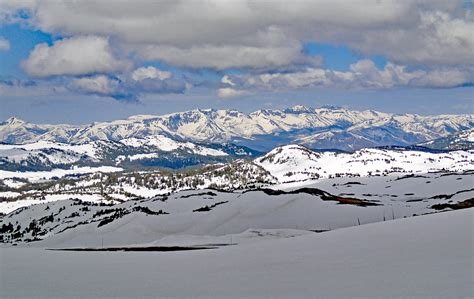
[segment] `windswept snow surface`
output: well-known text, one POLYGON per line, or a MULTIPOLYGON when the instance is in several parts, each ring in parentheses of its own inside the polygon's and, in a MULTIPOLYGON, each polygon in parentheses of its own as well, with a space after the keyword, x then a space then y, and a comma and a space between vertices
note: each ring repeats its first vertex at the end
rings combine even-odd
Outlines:
POLYGON ((48 251, 37 248, 0 248, 0 298, 103 298, 107 297, 128 298, 352 298, 471 298, 473 294, 472 270, 473 266, 473 226, 474 208, 462 210, 364 225, 318 234, 306 234, 290 238, 264 240, 209 250, 173 252, 72 252, 48 251))

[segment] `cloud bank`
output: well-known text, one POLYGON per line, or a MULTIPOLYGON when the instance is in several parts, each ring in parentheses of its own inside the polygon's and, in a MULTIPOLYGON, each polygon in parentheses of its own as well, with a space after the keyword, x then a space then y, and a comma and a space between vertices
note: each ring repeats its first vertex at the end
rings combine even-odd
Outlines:
MULTIPOLYGON (((30 24, 44 31, 65 35, 95 35, 115 37, 147 59, 156 59, 181 66, 218 68, 239 67, 268 67, 286 65, 298 59, 302 44, 307 41, 341 44, 345 44, 362 53, 382 55, 397 63, 434 64, 474 64, 474 34, 473 15, 470 9, 463 9, 465 1, 410 0, 402 1, 355 0, 351 1, 336 0, 256 1, 239 0, 231 1, 206 0, 161 2, 145 0, 129 1, 115 1, 112 6, 108 0, 74 1, 45 0, 22 2, 16 4, 31 14, 30 24)), ((14 10, 11 5, 3 10, 14 10)))
MULTIPOLYGON (((0 1, 0 22, 4 24, 21 24, 53 35, 57 40, 50 44, 37 44, 21 65, 23 69, 30 77, 44 79, 63 77, 69 90, 123 99, 131 99, 147 93, 181 93, 197 82, 175 74, 186 72, 194 74, 211 69, 223 81, 216 79, 207 86, 221 98, 237 97, 254 91, 296 89, 316 86, 355 89, 362 88, 385 89, 398 87, 449 88, 472 84, 474 75, 474 13, 466 1, 424 0, 351 0, 299 0, 291 1, 207 0, 185 1, 117 0, 111 4, 109 0, 64 1, 49 0, 0 1), (314 57, 305 52, 306 43, 315 43, 346 46, 362 57, 379 55, 390 61, 381 69, 370 60, 362 59, 343 71, 323 67, 325 57, 314 57), (166 65, 166 70, 159 70, 159 65, 166 65)), ((0 38, 0 50, 9 50, 9 41, 0 38)))

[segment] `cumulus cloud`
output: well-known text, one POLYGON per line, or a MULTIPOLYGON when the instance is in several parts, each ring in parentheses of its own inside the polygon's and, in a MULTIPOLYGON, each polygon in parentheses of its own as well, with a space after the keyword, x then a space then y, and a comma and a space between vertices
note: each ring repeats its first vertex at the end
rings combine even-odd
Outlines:
POLYGON ((86 77, 73 80, 71 84, 73 88, 81 92, 88 93, 98 94, 103 95, 111 95, 116 94, 119 86, 119 81, 115 79, 110 78, 104 75, 99 75, 92 77, 86 77))
POLYGON ((22 62, 22 67, 30 76, 37 77, 44 77, 66 75, 81 75, 99 73, 107 73, 126 69, 130 66, 128 62, 117 59, 114 55, 107 38, 96 36, 78 36, 57 41, 51 46, 45 43, 38 44, 31 52, 28 58, 22 62))
MULTIPOLYGON (((398 64, 428 64, 447 65, 474 64, 474 40, 472 11, 463 8, 464 1, 426 0, 387 1, 371 0, 344 0, 248 1, 244 0, 226 1, 215 0, 179 1, 115 1, 113 6, 106 0, 76 1, 30 1, 17 3, 31 14, 30 24, 44 31, 65 35, 91 35, 112 36, 146 59, 160 60, 174 65, 197 68, 204 67, 221 69, 239 67, 263 68, 279 67, 291 64, 301 59, 301 45, 308 41, 346 45, 365 54, 382 54, 398 64)), ((6 11, 13 11, 10 2, 6 11)))
POLYGON ((379 53, 384 55, 392 60, 404 63, 415 64, 433 64, 437 65, 474 64, 474 24, 472 16, 467 12, 465 16, 461 16, 455 17, 445 12, 437 11, 425 11, 419 13, 419 20, 416 28, 402 28, 397 30, 393 29, 389 31, 381 29, 376 29, 372 30, 367 34, 363 35, 359 41, 347 43, 353 48, 364 53, 379 53))
MULTIPOLYGON (((383 69, 378 69, 372 60, 360 60, 350 66, 350 71, 342 72, 319 68, 308 68, 302 71, 297 72, 252 74, 243 75, 225 76, 225 81, 234 83, 233 87, 237 87, 241 89, 260 89, 271 90, 294 89, 317 86, 335 87, 344 88, 365 88, 382 89, 402 86, 440 88, 450 88, 472 83, 473 81, 472 71, 454 68, 443 68, 431 70, 410 70, 405 66, 388 62, 383 69)), ((220 81, 224 82, 224 78, 220 81)))
POLYGON ((226 84, 231 86, 235 86, 235 82, 234 84, 228 75, 224 75, 221 79, 221 83, 226 84))
POLYGON ((172 74, 171 72, 163 71, 160 70, 152 66, 147 66, 149 67, 141 67, 133 71, 132 76, 133 80, 138 81, 140 81, 146 79, 152 79, 165 80, 171 78, 172 74))
POLYGON ((247 92, 242 90, 239 90, 226 87, 228 88, 222 88, 218 89, 218 97, 223 98, 227 98, 239 96, 247 94, 247 92))
POLYGON ((10 44, 9 40, 6 39, 2 37, 0 37, 0 51, 6 51, 10 49, 10 44))
POLYGON ((161 79, 158 74, 159 70, 151 71, 147 68, 139 68, 133 72, 131 77, 125 76, 121 78, 113 77, 105 75, 97 75, 78 78, 74 78, 68 86, 70 90, 79 93, 111 97, 118 100, 134 101, 138 101, 141 95, 146 94, 182 93, 187 89, 187 85, 185 81, 181 79, 171 79, 172 73, 161 74, 161 79))

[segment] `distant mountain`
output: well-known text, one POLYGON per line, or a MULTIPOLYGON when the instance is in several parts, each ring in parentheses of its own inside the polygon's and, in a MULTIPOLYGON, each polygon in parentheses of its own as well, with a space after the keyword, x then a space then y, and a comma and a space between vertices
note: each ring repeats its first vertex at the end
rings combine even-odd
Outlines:
POLYGON ((217 144, 201 145, 190 142, 181 142, 159 135, 155 135, 144 138, 129 138, 118 141, 104 141, 100 140, 79 144, 69 144, 50 141, 38 141, 26 144, 0 144, 0 170, 21 171, 28 171, 49 170, 55 168, 68 168, 72 166, 111 165, 131 169, 155 166, 170 168, 179 168, 202 164, 221 162, 225 162, 231 159, 248 157, 253 158, 259 155, 260 153, 242 146, 238 146, 231 144, 217 144))
POLYGON ((443 137, 433 140, 419 144, 420 145, 431 149, 442 150, 465 150, 474 149, 474 129, 470 129, 468 130, 462 131, 451 134, 445 137, 443 137))
POLYGON ((300 105, 283 110, 261 110, 248 114, 233 110, 200 109, 160 116, 146 115, 133 116, 128 119, 77 126, 69 125, 40 125, 25 122, 16 118, 11 118, 0 124, 0 141, 7 143, 27 143, 39 141, 49 141, 79 144, 98 140, 117 141, 129 138, 142 138, 155 135, 161 135, 179 141, 188 141, 200 143, 232 143, 245 146, 261 151, 267 151, 277 146, 293 143, 299 143, 311 148, 322 149, 338 149, 351 151, 366 147, 393 145, 405 146, 447 136, 452 133, 474 128, 474 115, 456 115, 422 116, 411 114, 398 114, 384 113, 370 110, 362 111, 354 111, 337 107, 308 108, 300 105))

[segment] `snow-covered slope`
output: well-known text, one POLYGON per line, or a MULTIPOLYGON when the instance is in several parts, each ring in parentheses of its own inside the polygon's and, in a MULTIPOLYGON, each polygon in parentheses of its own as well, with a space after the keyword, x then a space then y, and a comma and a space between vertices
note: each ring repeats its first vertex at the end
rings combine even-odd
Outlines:
POLYGON ((276 148, 264 156, 253 160, 238 160, 176 171, 171 171, 160 169, 145 169, 135 170, 116 167, 126 165, 131 160, 150 159, 149 154, 122 155, 118 157, 127 157, 122 161, 115 161, 113 166, 87 167, 76 167, 43 171, 29 171, 21 172, 0 170, 0 212, 8 212, 16 208, 30 205, 43 199, 86 198, 93 194, 107 202, 123 201, 151 197, 183 190, 213 188, 228 191, 277 186, 290 183, 300 186, 327 179, 342 178, 377 177, 386 177, 390 175, 413 176, 423 176, 429 173, 468 173, 474 171, 474 151, 456 151, 437 153, 409 150, 369 149, 360 150, 353 153, 316 152, 299 145, 289 145, 276 148))
POLYGON ((179 142, 165 136, 159 135, 154 135, 150 136, 147 136, 143 138, 128 138, 119 141, 124 145, 133 147, 138 148, 145 146, 150 146, 156 148, 156 150, 162 151, 169 152, 180 149, 189 151, 191 154, 207 156, 226 156, 227 154, 223 151, 194 144, 190 142, 179 142))
POLYGON ((445 136, 453 132, 472 128, 474 124, 474 115, 455 115, 423 116, 408 114, 401 115, 371 111, 355 111, 334 107, 319 108, 315 109, 300 106, 282 110, 261 110, 248 114, 232 110, 200 109, 160 116, 146 115, 133 116, 127 119, 81 126, 59 125, 39 125, 27 123, 15 118, 9 119, 0 125, 0 141, 11 143, 22 143, 43 140, 71 143, 82 143, 98 140, 120 140, 133 137, 142 138, 151 135, 160 135, 197 142, 237 142, 259 150, 268 150, 276 146, 293 142, 303 143, 312 148, 335 148, 351 150, 369 146, 390 145, 408 145, 445 136), (325 132, 332 132, 332 134, 320 134, 325 132))
POLYGON ((462 131, 451 134, 445 137, 440 138, 423 143, 418 145, 432 149, 441 150, 458 150, 462 149, 466 150, 470 149, 474 149, 474 128, 462 131))
POLYGON ((132 137, 116 141, 106 141, 98 140, 80 144, 71 144, 49 141, 40 141, 24 144, 0 144, 0 169, 13 171, 46 170, 59 167, 64 168, 73 165, 103 165, 144 166, 162 166, 172 168, 177 168, 204 163, 222 162, 234 157, 251 157, 259 153, 245 147, 228 144, 209 144, 205 146, 189 142, 177 141, 161 135, 154 135, 141 138, 132 137))
POLYGON ((97 246, 97 241, 104 237, 108 240, 108 245, 127 245, 151 242, 173 235, 219 236, 234 233, 241 233, 250 229, 299 229, 321 231, 361 224, 472 206, 472 200, 474 189, 471 184, 474 175, 468 173, 452 175, 440 173, 415 177, 395 176, 363 178, 353 178, 347 182, 342 179, 333 179, 331 185, 319 183, 296 187, 287 186, 285 191, 282 186, 269 189, 250 189, 224 192, 210 189, 181 191, 172 194, 137 200, 131 200, 113 205, 99 194, 89 194, 83 198, 80 194, 74 195, 61 194, 49 195, 45 192, 45 199, 37 201, 39 204, 16 210, 3 217, 0 227, 4 224, 3 239, 17 242, 35 239, 44 239, 48 246, 79 246, 85 243, 97 246), (318 188, 323 187, 334 194, 318 188), (10 224, 16 224, 12 231, 10 224))
POLYGON ((47 201, 52 201, 75 198, 88 201, 91 199, 111 203, 149 198, 183 190, 212 188, 229 191, 246 188, 255 188, 276 184, 277 180, 262 168, 248 160, 237 160, 224 164, 215 164, 193 169, 184 169, 177 172, 159 169, 136 171, 124 171, 120 168, 107 166, 95 167, 74 167, 70 169, 55 169, 48 171, 34 171, 24 172, 4 171, 0 170, 0 213, 8 213, 16 209, 47 201))
MULTIPOLYGON (((119 297, 132 298, 152 298, 157 296, 169 298, 410 298, 472 298, 472 220, 474 216, 474 209, 463 210, 364 225, 318 234, 309 234, 288 238, 281 232, 281 239, 270 239, 259 241, 272 232, 262 231, 254 234, 253 242, 242 244, 240 236, 234 236, 233 242, 239 244, 211 250, 200 250, 176 252, 141 252, 136 254, 128 252, 71 252, 51 251, 34 248, 5 248, 1 250, 3 276, 0 282, 0 297, 9 298, 99 298, 119 297)), ((225 242, 231 242, 228 235, 225 242)))
POLYGON ((332 177, 351 176, 385 175, 389 173, 424 173, 444 170, 451 171, 457 171, 474 170, 474 151, 457 151, 446 153, 428 153, 420 151, 400 150, 370 149, 359 150, 353 153, 316 152, 299 145, 289 145, 276 148, 264 156, 256 159, 255 163, 265 169, 282 183, 332 177))
POLYGON ((35 167, 40 170, 59 165, 71 165, 80 161, 89 162, 99 162, 99 143, 106 143, 101 141, 78 145, 73 145, 48 141, 37 141, 37 142, 19 145, 9 144, 0 144, 0 169, 7 170, 21 170, 35 167))

